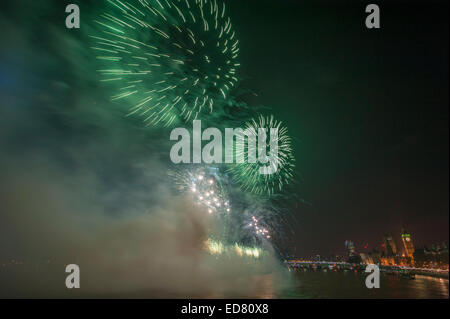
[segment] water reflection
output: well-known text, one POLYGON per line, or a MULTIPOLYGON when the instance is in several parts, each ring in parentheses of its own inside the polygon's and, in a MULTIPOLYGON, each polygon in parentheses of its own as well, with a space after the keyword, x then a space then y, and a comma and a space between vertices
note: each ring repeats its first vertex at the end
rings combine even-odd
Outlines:
POLYGON ((380 289, 368 289, 365 285, 365 274, 355 273, 350 271, 344 272, 298 271, 293 276, 293 287, 282 292, 276 297, 281 298, 376 298, 384 299, 387 298, 415 298, 422 299, 449 298, 449 279, 435 278, 426 276, 416 275, 416 279, 401 278, 400 276, 382 274, 380 280, 380 289))

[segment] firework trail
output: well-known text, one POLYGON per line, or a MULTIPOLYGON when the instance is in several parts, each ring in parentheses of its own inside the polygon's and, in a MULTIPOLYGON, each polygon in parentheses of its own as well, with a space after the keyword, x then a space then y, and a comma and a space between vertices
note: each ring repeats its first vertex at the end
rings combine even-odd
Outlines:
POLYGON ((228 247, 245 243, 247 248, 249 244, 255 247, 263 242, 267 243, 271 238, 268 228, 276 229, 276 225, 269 225, 274 219, 272 215, 276 214, 277 210, 270 208, 270 201, 265 201, 264 203, 254 204, 257 199, 241 194, 237 194, 231 195, 227 190, 229 186, 228 181, 228 176, 222 174, 217 167, 205 166, 205 167, 170 170, 169 175, 178 190, 185 194, 189 195, 196 204, 207 213, 205 217, 209 215, 217 220, 221 226, 219 233, 210 233, 211 244, 207 249, 211 251, 220 252, 224 246, 228 247))
POLYGON ((188 167, 169 170, 170 179, 176 190, 188 195, 205 213, 205 218, 213 218, 221 226, 209 234, 210 241, 207 250, 215 255, 222 255, 223 250, 237 252, 235 245, 244 247, 241 252, 250 247, 263 247, 267 248, 271 247, 278 251, 277 243, 283 240, 284 231, 280 230, 282 223, 285 227, 284 210, 280 210, 280 205, 277 201, 278 197, 269 197, 265 199, 247 192, 243 192, 231 182, 230 178, 224 171, 226 167, 221 168, 209 165, 194 168, 188 167))
POLYGON ((191 169, 169 170, 168 173, 177 187, 177 189, 185 193, 189 193, 193 198, 195 203, 205 208, 209 214, 222 215, 228 215, 231 211, 231 205, 225 187, 222 185, 219 174, 218 169, 211 167, 205 167, 203 168, 191 169))
POLYGON ((265 253, 261 248, 253 246, 246 246, 236 243, 232 244, 228 244, 209 238, 205 243, 205 247, 208 252, 213 255, 221 255, 225 254, 230 255, 234 254, 243 257, 259 258, 265 253))
POLYGON ((239 66, 237 60, 239 49, 239 43, 233 30, 230 18, 226 16, 225 3, 214 0, 107 0, 107 10, 93 21, 96 26, 96 34, 90 36, 94 42, 92 48, 97 54, 96 58, 100 61, 101 67, 98 71, 102 77, 102 82, 106 82, 116 91, 111 100, 125 102, 130 107, 128 115, 136 114, 143 117, 147 125, 158 125, 169 126, 178 122, 192 120, 213 112, 214 108, 223 106, 230 92, 237 83, 236 71, 239 66))
POLYGON ((227 188, 227 179, 221 173, 218 167, 208 166, 193 168, 169 169, 168 174, 177 190, 189 196, 196 205, 205 211, 205 218, 213 218, 219 227, 215 230, 210 229, 210 238, 205 247, 207 251, 213 254, 221 254, 223 249, 223 245, 229 245, 229 230, 231 215, 233 211, 231 201, 228 195, 227 188))
POLYGON ((291 139, 288 134, 287 128, 282 126, 282 122, 275 120, 273 116, 265 117, 261 115, 257 119, 253 119, 245 124, 243 129, 249 140, 252 138, 258 140, 259 129, 264 128, 269 132, 274 128, 278 130, 278 138, 276 142, 278 146, 278 151, 275 155, 270 165, 276 173, 270 174, 261 174, 260 168, 268 166, 260 162, 250 163, 249 158, 248 146, 243 136, 237 139, 236 146, 236 157, 244 155, 244 163, 233 164, 229 171, 232 175, 234 180, 241 188, 241 190, 250 192, 259 195, 272 195, 281 192, 284 186, 288 185, 293 180, 294 162, 294 157, 292 152, 291 139), (243 154, 238 153, 243 152, 243 154))
POLYGON ((269 232, 265 226, 260 224, 260 220, 254 216, 253 215, 251 221, 248 226, 248 227, 252 229, 254 232, 256 236, 263 238, 270 239, 271 237, 269 232))
MULTIPOLYGON (((213 124, 226 125, 240 122, 240 118, 254 118, 246 123, 243 128, 257 138, 259 128, 278 128, 278 155, 270 165, 276 165, 277 171, 273 174, 260 174, 260 168, 268 164, 248 163, 248 149, 243 146, 245 162, 225 167, 202 166, 194 168, 170 170, 169 174, 178 189, 187 194, 212 218, 219 220, 222 227, 221 234, 211 234, 211 239, 237 251, 246 251, 248 247, 272 241, 274 234, 268 232, 276 230, 275 222, 269 218, 261 219, 259 210, 252 210, 251 215, 244 213, 259 200, 247 194, 274 196, 279 194, 293 180, 294 159, 292 154, 291 141, 286 128, 272 117, 256 116, 257 112, 241 105, 231 94, 237 83, 239 43, 223 2, 219 0, 105 0, 105 10, 93 20, 94 28, 90 30, 91 46, 98 62, 97 70, 104 85, 112 90, 111 99, 124 104, 129 110, 126 116, 138 116, 149 126, 172 126, 197 119, 213 120, 213 116, 224 115, 224 119, 213 124), (236 250, 237 243, 249 244, 236 250), (239 105, 239 119, 235 114, 239 105), (234 205, 243 200, 244 205, 234 205), (255 223, 251 216, 261 221, 255 223)), ((239 151, 241 145, 235 145, 239 151)), ((278 210, 269 210, 275 214, 278 210)))

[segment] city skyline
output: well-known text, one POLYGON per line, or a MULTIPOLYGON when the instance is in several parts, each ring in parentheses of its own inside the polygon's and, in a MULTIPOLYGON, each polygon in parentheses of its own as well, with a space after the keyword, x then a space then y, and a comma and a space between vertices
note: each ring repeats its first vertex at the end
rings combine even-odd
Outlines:
MULTIPOLYGON (((336 251, 331 253, 320 253, 318 250, 311 254, 297 255, 293 252, 292 257, 299 257, 319 255, 327 256, 338 255, 345 256, 348 252, 347 242, 351 244, 356 253, 367 252, 375 250, 381 253, 397 255, 401 253, 406 254, 405 245, 402 236, 405 231, 403 227, 402 229, 397 235, 390 233, 384 233, 380 238, 378 242, 373 242, 361 241, 356 243, 351 238, 347 238, 342 244, 342 249, 336 251), (388 244, 391 243, 391 246, 388 244)), ((434 241, 417 244, 413 235, 413 234, 408 232, 413 239, 413 245, 414 249, 430 249, 434 246, 448 247, 449 244, 449 240, 440 241, 434 241)))

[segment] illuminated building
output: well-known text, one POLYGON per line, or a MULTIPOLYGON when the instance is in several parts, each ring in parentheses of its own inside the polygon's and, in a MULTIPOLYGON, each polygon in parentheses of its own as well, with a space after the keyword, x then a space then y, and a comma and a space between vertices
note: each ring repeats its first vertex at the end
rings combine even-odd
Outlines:
POLYGON ((385 236, 384 237, 384 245, 385 255, 388 256, 396 256, 397 254, 397 249, 396 244, 392 236, 391 235, 387 235, 385 236))
POLYGON ((345 240, 345 245, 347 249, 348 253, 348 258, 347 262, 350 263, 357 264, 361 263, 361 256, 356 252, 354 244, 352 241, 347 240, 346 242, 345 240))
POLYGON ((403 230, 401 234, 402 241, 404 246, 406 256, 410 258, 413 258, 414 251, 415 251, 412 239, 410 234, 407 232, 403 230))
POLYGON ((414 261, 415 265, 424 268, 433 268, 448 269, 449 261, 449 253, 448 248, 446 242, 441 245, 432 245, 430 249, 426 247, 415 249, 414 256, 414 261))
POLYGON ((354 243, 352 241, 348 240, 346 242, 345 240, 345 245, 347 249, 348 253, 349 258, 350 257, 356 255, 354 243))

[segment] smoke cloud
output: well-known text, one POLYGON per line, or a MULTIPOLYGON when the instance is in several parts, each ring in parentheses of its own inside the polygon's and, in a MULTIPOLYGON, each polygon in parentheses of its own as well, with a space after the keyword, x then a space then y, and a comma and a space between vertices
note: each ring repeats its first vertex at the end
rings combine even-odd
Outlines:
POLYGON ((110 102, 107 94, 99 86, 95 71, 91 65, 88 47, 76 32, 69 33, 59 26, 63 10, 57 6, 40 6, 39 14, 14 16, 13 12, 23 12, 13 3, 0 17, 1 26, 9 46, 0 48, 2 82, 0 97, 0 298, 30 297, 97 298, 120 297, 154 298, 165 297, 272 297, 285 285, 284 271, 272 253, 258 260, 229 256, 216 257, 208 254, 204 246, 210 231, 218 226, 188 198, 172 192, 167 175, 169 156, 169 133, 144 127, 140 120, 125 118, 122 106, 110 102), (69 264, 78 264, 81 271, 81 289, 68 290, 65 286, 65 267, 69 264), (40 32, 31 32, 35 23, 40 25, 40 32))
MULTIPOLYGON (((86 170, 84 174, 75 173, 59 168, 49 161, 40 160, 33 163, 18 161, 12 164, 3 162, 2 166, 7 172, 0 184, 0 198, 2 205, 0 232, 1 252, 0 259, 5 265, 0 272, 1 283, 0 296, 8 297, 182 297, 269 296, 275 292, 275 280, 278 264, 272 256, 266 256, 261 260, 252 260, 229 256, 216 257, 209 255, 205 249, 208 232, 214 226, 203 211, 199 210, 190 199, 175 195, 162 184, 152 189, 159 197, 149 205, 145 201, 123 206, 115 215, 110 214, 101 199, 105 197, 102 183, 94 172, 86 170), (79 265, 81 270, 81 289, 77 291, 68 291, 65 286, 65 265, 73 263, 79 265)), ((132 198, 156 197, 132 183, 128 183, 132 198)), ((159 178, 149 175, 149 182, 159 178)), ((111 194, 117 194, 122 192, 112 189, 111 194)))

